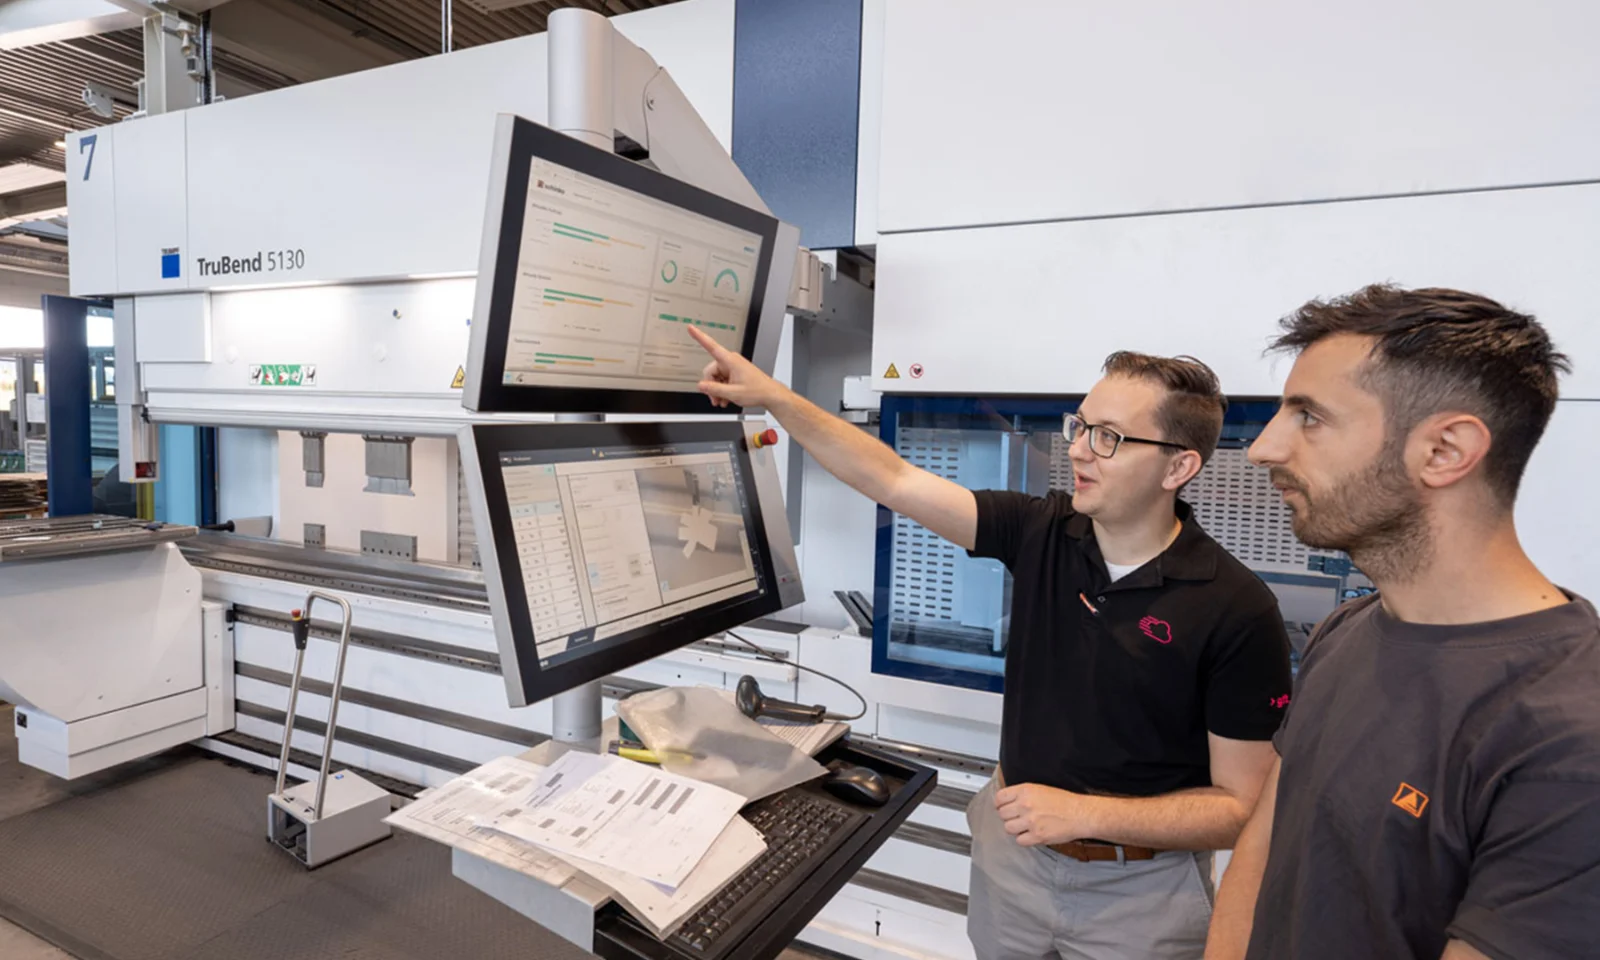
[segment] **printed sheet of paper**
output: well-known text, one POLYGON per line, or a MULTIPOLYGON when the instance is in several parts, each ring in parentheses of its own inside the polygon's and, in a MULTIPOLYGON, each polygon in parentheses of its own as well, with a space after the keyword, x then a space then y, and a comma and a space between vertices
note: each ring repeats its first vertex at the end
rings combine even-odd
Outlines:
POLYGON ((518 798, 524 796, 542 774, 542 767, 511 757, 501 757, 452 780, 391 814, 385 821, 395 827, 458 848, 558 888, 573 878, 577 871, 560 857, 500 833, 490 826, 494 818, 517 805, 518 798))
POLYGON ((664 939, 676 931, 686 919, 706 904, 732 880, 767 850, 767 844, 758 830, 742 817, 735 817, 683 883, 671 890, 615 869, 584 861, 574 861, 575 865, 598 882, 612 890, 617 900, 658 937, 664 939))
POLYGON ((827 721, 816 724, 761 717, 757 722, 769 733, 813 757, 849 731, 849 725, 841 722, 827 721))
POLYGON ((499 816, 518 810, 547 768, 512 757, 502 757, 432 790, 386 819, 391 825, 465 851, 559 888, 581 873, 614 892, 616 899, 658 937, 666 938, 767 849, 759 832, 740 816, 732 819, 704 858, 676 889, 669 889, 605 865, 584 860, 569 859, 494 829, 490 824, 499 816))
POLYGON ((730 791, 616 757, 569 753, 545 768, 538 781, 524 792, 520 809, 500 815, 492 825, 501 832, 556 852, 609 867, 675 890, 685 881, 744 805, 745 799, 730 791))

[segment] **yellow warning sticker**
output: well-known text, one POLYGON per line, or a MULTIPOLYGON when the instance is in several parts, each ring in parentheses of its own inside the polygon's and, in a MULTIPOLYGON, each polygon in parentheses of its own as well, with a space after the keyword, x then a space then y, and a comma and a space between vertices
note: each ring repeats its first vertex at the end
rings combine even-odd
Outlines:
POLYGON ((900 378, 900 374, 895 364, 891 363, 883 376, 886 379, 896 379, 900 378))
POLYGON ((459 366, 456 372, 451 385, 451 389, 460 389, 464 387, 465 377, 465 373, 464 366, 459 366))

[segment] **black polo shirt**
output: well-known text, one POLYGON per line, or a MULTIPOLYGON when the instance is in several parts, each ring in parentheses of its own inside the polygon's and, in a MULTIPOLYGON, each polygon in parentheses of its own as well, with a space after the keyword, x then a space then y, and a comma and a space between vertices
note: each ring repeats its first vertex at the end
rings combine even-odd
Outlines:
POLYGON ((1280 725, 1290 692, 1289 642, 1275 596, 1264 583, 1201 529, 1187 504, 1177 503, 1182 531, 1166 551, 1114 583, 1110 580, 1089 518, 1073 511, 1070 495, 1058 491, 1042 497, 1007 491, 977 491, 978 522, 974 555, 1003 561, 1014 577, 1005 672, 1001 764, 1009 783, 1034 783, 1086 793, 1149 796, 1210 785, 1208 732, 1234 740, 1270 740, 1280 725))

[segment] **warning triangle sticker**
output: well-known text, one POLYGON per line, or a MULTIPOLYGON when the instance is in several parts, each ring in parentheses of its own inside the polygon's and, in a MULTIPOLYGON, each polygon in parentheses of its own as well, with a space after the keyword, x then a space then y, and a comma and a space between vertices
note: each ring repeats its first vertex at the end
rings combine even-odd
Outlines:
POLYGON ((465 375, 464 366, 459 366, 456 372, 451 385, 451 389, 459 389, 464 387, 465 375))
POLYGON ((891 363, 883 376, 886 379, 897 379, 901 377, 895 364, 891 363))

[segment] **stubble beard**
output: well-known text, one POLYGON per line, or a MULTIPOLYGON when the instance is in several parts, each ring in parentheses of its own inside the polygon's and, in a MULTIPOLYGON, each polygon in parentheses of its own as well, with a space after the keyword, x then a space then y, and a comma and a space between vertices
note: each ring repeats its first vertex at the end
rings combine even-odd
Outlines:
POLYGON ((1433 541, 1430 523, 1416 488, 1407 475, 1399 451, 1387 443, 1377 457, 1365 467, 1332 483, 1327 490, 1312 494, 1301 479, 1280 468, 1272 471, 1273 482, 1300 492, 1299 508, 1292 506, 1294 532, 1301 541, 1314 548, 1340 550, 1349 554, 1353 563, 1381 589, 1384 584, 1405 583, 1425 569, 1433 558, 1433 541))

